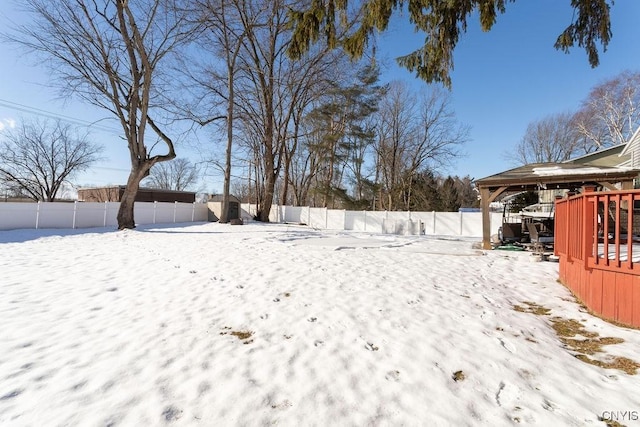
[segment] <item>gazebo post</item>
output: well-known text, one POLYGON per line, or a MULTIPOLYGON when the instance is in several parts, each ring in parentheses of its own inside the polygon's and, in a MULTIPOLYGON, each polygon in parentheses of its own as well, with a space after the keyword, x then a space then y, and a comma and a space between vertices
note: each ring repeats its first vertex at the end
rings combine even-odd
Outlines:
POLYGON ((490 192, 488 188, 480 188, 481 203, 482 217, 483 239, 482 245, 483 249, 491 249, 490 232, 490 214, 489 209, 490 203, 489 199, 490 195, 490 192))
POLYGON ((480 187, 482 217, 483 229, 483 249, 492 249, 491 241, 490 204, 509 187, 500 187, 492 193, 491 192, 489 187, 480 187))

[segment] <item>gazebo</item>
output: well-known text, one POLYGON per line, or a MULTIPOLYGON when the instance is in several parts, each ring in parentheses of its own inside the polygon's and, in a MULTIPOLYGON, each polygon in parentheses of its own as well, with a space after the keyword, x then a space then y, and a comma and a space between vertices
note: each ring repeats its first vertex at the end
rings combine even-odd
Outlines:
POLYGON ((535 163, 516 168, 497 174, 476 180, 475 184, 480 193, 483 224, 483 249, 491 249, 491 233, 489 209, 491 203, 508 194, 517 192, 562 189, 577 191, 585 186, 593 186, 600 187, 610 190, 633 188, 633 180, 639 175, 640 170, 627 168, 598 166, 568 163, 535 163), (618 188, 616 184, 622 185, 618 188))

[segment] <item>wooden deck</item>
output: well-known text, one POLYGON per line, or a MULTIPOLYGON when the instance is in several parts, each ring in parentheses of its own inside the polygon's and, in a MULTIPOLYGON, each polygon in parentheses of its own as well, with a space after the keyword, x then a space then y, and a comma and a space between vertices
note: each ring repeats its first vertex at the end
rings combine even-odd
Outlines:
POLYGON ((556 201, 555 225, 555 253, 560 259, 560 281, 566 286, 591 310, 604 318, 640 328, 640 190, 607 192, 596 193, 588 189, 583 194, 556 201))

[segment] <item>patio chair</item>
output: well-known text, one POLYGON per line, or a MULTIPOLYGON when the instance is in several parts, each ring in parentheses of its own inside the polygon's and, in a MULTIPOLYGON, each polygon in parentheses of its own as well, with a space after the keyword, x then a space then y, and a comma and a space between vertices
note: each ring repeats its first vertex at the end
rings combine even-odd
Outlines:
POLYGON ((533 251, 541 254, 545 252, 545 249, 553 249, 554 237, 551 233, 547 232, 541 232, 538 227, 539 223, 529 222, 526 225, 529 232, 531 242, 533 251))

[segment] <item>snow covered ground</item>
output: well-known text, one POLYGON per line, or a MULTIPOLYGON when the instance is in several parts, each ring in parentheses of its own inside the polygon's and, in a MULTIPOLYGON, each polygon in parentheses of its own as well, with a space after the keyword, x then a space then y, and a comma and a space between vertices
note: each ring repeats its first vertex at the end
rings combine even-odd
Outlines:
POLYGON ((598 418, 616 416, 622 424, 638 423, 620 414, 625 411, 640 411, 640 377, 583 363, 560 340, 551 326, 552 316, 579 320, 589 332, 625 339, 624 343, 607 346, 600 359, 615 355, 638 359, 640 332, 614 326, 586 313, 557 281, 558 263, 532 262, 530 253, 473 250, 472 241, 321 231, 301 226, 252 224, 237 226, 208 223, 167 227, 152 226, 120 232, 106 229, 0 231, 0 424, 13 426, 72 425, 90 426, 193 425, 432 425, 605 425, 598 418), (513 309, 529 302, 551 309, 550 315, 538 315, 513 309))

